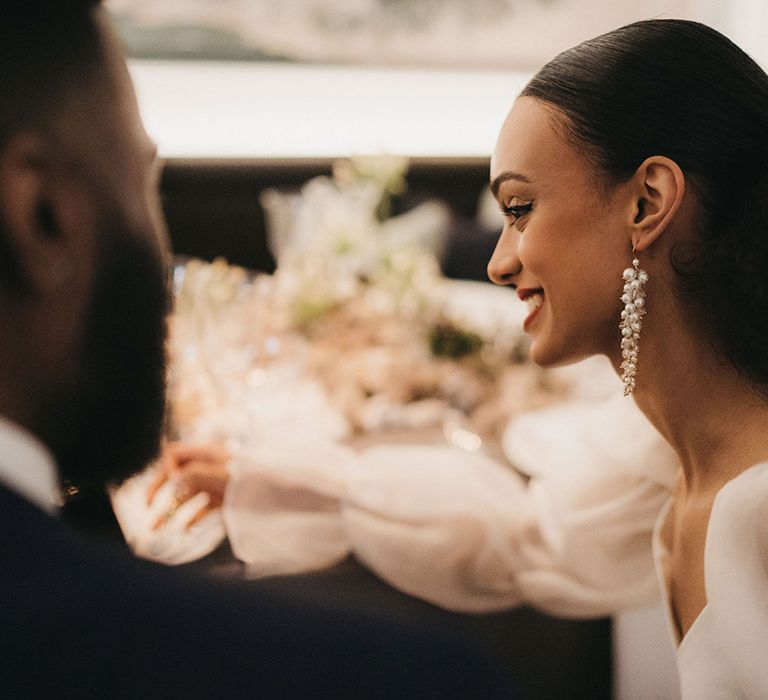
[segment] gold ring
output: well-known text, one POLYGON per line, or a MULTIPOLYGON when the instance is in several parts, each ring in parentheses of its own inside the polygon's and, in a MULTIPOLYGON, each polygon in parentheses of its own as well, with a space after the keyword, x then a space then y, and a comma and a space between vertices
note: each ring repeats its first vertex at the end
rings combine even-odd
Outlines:
POLYGON ((181 502, 177 494, 174 494, 172 497, 168 507, 165 513, 165 519, 167 520, 171 518, 176 512, 181 504, 181 502))

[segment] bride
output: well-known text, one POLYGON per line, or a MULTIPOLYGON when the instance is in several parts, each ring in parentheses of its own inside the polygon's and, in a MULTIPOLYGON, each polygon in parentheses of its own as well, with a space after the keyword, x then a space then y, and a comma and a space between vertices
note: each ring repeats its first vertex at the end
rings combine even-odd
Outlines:
MULTIPOLYGON (((539 464, 528 485, 488 459, 413 448, 356 456, 336 448, 311 457, 291 449, 254 457, 254 466, 235 469, 226 490, 225 518, 236 553, 268 574, 263 542, 293 527, 285 552, 324 542, 315 559, 297 556, 309 568, 350 552, 399 588, 454 609, 491 610, 526 601, 565 616, 601 614, 646 600, 660 586, 677 650, 683 698, 766 697, 768 691, 768 298, 768 77, 747 55, 716 31, 689 21, 655 20, 632 24, 565 51, 540 70, 517 99, 502 128, 491 164, 491 188, 507 220, 487 270, 494 283, 513 286, 531 311, 525 322, 533 361, 548 368, 600 354, 609 357, 629 398, 564 419, 556 410, 547 414, 551 431, 543 438, 532 422, 517 422, 518 467, 535 461, 560 466, 560 471, 539 464), (674 451, 673 460, 633 412, 633 400, 674 451), (275 508, 293 516, 275 525, 275 508)), ((169 458, 191 489, 223 494, 222 455, 179 447, 169 458)))
POLYGON ((765 696, 768 691, 768 587, 768 359, 768 285, 768 77, 747 55, 718 33, 699 24, 669 20, 637 23, 587 42, 558 56, 529 82, 503 126, 491 167, 492 189, 508 219, 488 269, 493 282, 515 286, 532 311, 524 323, 532 339, 531 358, 540 365, 553 366, 595 354, 607 355, 642 411, 673 448, 682 466, 673 494, 659 516, 654 537, 655 560, 676 643, 684 697, 765 696))

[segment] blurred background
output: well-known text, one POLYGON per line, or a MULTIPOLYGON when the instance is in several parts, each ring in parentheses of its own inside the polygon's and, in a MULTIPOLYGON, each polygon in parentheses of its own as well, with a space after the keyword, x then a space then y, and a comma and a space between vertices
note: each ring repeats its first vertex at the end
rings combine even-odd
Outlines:
POLYGON ((394 201, 401 210, 435 194, 448 203, 455 218, 443 270, 452 277, 482 278, 493 236, 483 232, 497 227, 492 208, 478 207, 498 129, 514 99, 534 70, 566 47, 626 23, 650 17, 683 17, 704 21, 727 34, 765 66, 768 61, 768 4, 761 0, 479 0, 303 0, 275 3, 267 0, 111 0, 107 3, 127 46, 145 123, 168 164, 163 188, 172 237, 178 252, 210 259, 218 255, 251 268, 271 271, 275 263, 266 246, 265 219, 258 195, 267 187, 295 187, 319 174, 328 173, 333 159, 352 155, 391 154, 410 158, 407 198, 394 201), (477 245, 464 244, 469 236, 477 245))
POLYGON ((411 156, 487 156, 493 148, 496 129, 517 92, 531 72, 564 49, 590 37, 639 19, 680 17, 704 21, 729 36, 764 65, 768 57, 768 4, 760 0, 516 0, 303 0, 275 4, 266 0, 165 0, 112 0, 109 4, 133 59, 145 118, 166 157, 305 157, 387 152, 411 156))
MULTIPOLYGON (((182 261, 223 259, 234 265, 271 274, 279 267, 301 293, 289 299, 300 312, 293 325, 322 322, 309 337, 314 353, 321 349, 317 328, 333 320, 328 335, 339 344, 338 309, 351 309, 360 295, 386 293, 399 319, 424 321, 421 303, 447 278, 482 281, 502 220, 487 193, 489 159, 500 126, 516 96, 537 68, 566 48, 627 23, 647 18, 688 18, 716 27, 768 68, 768 2, 764 0, 298 0, 109 0, 107 5, 126 45, 145 123, 166 163, 162 184, 163 202, 175 251, 182 261), (323 261, 314 272, 299 267, 286 251, 323 261), (350 281, 349 289, 326 289, 328 279, 350 281), (416 311, 403 312, 402 304, 416 298, 416 311), (319 288, 330 302, 318 305, 319 288)), ((468 619, 465 623, 492 641, 531 697, 677 698, 675 669, 660 608, 618 615, 613 621, 561 622, 524 610, 485 620, 468 619)), ((429 372, 445 363, 452 377, 466 357, 494 348, 508 323, 506 298, 498 297, 502 310, 482 329, 475 328, 479 307, 492 308, 486 287, 479 296, 472 286, 454 287, 467 312, 444 340, 444 324, 430 328, 429 372)), ((221 313, 222 288, 235 299, 244 282, 242 274, 218 263, 210 268, 179 262, 176 277, 180 303, 177 325, 195 327, 221 313)), ((358 596, 431 616, 435 611, 395 594, 365 578, 358 596)), ((396 359, 388 386, 364 388, 366 411, 397 382, 409 383, 399 346, 387 355, 396 359)), ((346 415, 361 430, 375 432, 385 418, 360 411, 346 415)), ((211 367, 221 368, 222 336, 218 327, 212 349, 211 367)), ((399 421, 419 402, 410 398, 397 405, 399 421)), ((374 332, 359 350, 372 355, 380 341, 374 332)), ((188 371, 182 384, 191 392, 202 373, 188 371)), ((536 392, 516 378, 532 408, 536 392)), ((509 405, 500 400, 492 410, 506 418, 509 405)), ((329 387, 341 384, 329 363, 329 387)), ((266 349, 276 336, 262 327, 266 349)), ((413 342, 413 326, 406 324, 402 335, 413 342)), ((480 391, 501 383, 495 373, 480 391)), ((275 393, 270 387, 269 412, 275 413, 275 393)), ((329 579, 333 596, 339 592, 337 579, 329 579)), ((507 361, 517 345, 502 348, 507 361)), ((279 274, 271 277, 283 295, 279 274)), ((559 399, 550 386, 547 401, 559 399)), ((261 325, 271 316, 259 310, 261 325)), ((296 415, 295 400, 285 414, 296 415)), ((464 388, 473 377, 461 375, 464 388)))

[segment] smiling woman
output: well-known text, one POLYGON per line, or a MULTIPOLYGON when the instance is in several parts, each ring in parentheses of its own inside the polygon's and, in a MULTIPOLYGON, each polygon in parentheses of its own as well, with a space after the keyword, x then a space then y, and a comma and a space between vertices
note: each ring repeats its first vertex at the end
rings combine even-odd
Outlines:
POLYGON ((622 211, 609 212, 601 189, 595 187, 592 164, 587 155, 563 138, 551 108, 534 99, 524 97, 518 101, 504 125, 491 165, 492 185, 506 221, 499 243, 488 267, 489 277, 498 284, 516 284, 520 297, 531 305, 531 313, 525 321, 525 328, 532 335, 531 358, 540 365, 552 366, 602 352, 613 345, 617 327, 613 319, 617 296, 614 285, 605 284, 605 279, 618 279, 626 263, 622 254, 625 243, 615 234, 622 211))
POLYGON ((549 62, 526 86, 503 126, 491 163, 492 188, 507 219, 488 269, 494 282, 515 286, 533 308, 524 325, 531 338, 531 358, 543 367, 569 363, 590 355, 606 355, 634 393, 639 406, 675 450, 683 466, 674 495, 658 518, 654 538, 656 563, 675 641, 684 698, 764 697, 768 682, 754 649, 768 654, 768 612, 763 595, 746 592, 764 590, 768 539, 764 515, 768 506, 768 363, 768 289, 764 276, 768 255, 768 75, 740 49, 717 32, 699 23, 672 20, 635 23, 577 46, 549 62), (738 570, 743 574, 727 579, 722 572, 738 570), (641 328, 644 355, 637 359, 641 328))

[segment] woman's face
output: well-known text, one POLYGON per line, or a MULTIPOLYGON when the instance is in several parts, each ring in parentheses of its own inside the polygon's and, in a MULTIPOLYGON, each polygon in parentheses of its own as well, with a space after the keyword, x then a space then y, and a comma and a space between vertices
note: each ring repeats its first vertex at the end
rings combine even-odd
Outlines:
POLYGON ((602 186, 589 157, 560 134, 554 108, 530 97, 520 97, 503 125, 491 163, 491 187, 505 215, 505 224, 488 267, 489 278, 497 284, 515 284, 520 297, 528 304, 530 312, 525 322, 525 329, 531 338, 531 359, 540 366, 554 366, 576 361, 594 354, 618 355, 620 342, 618 325, 621 308, 622 272, 631 262, 631 248, 621 184, 609 192, 602 186))

